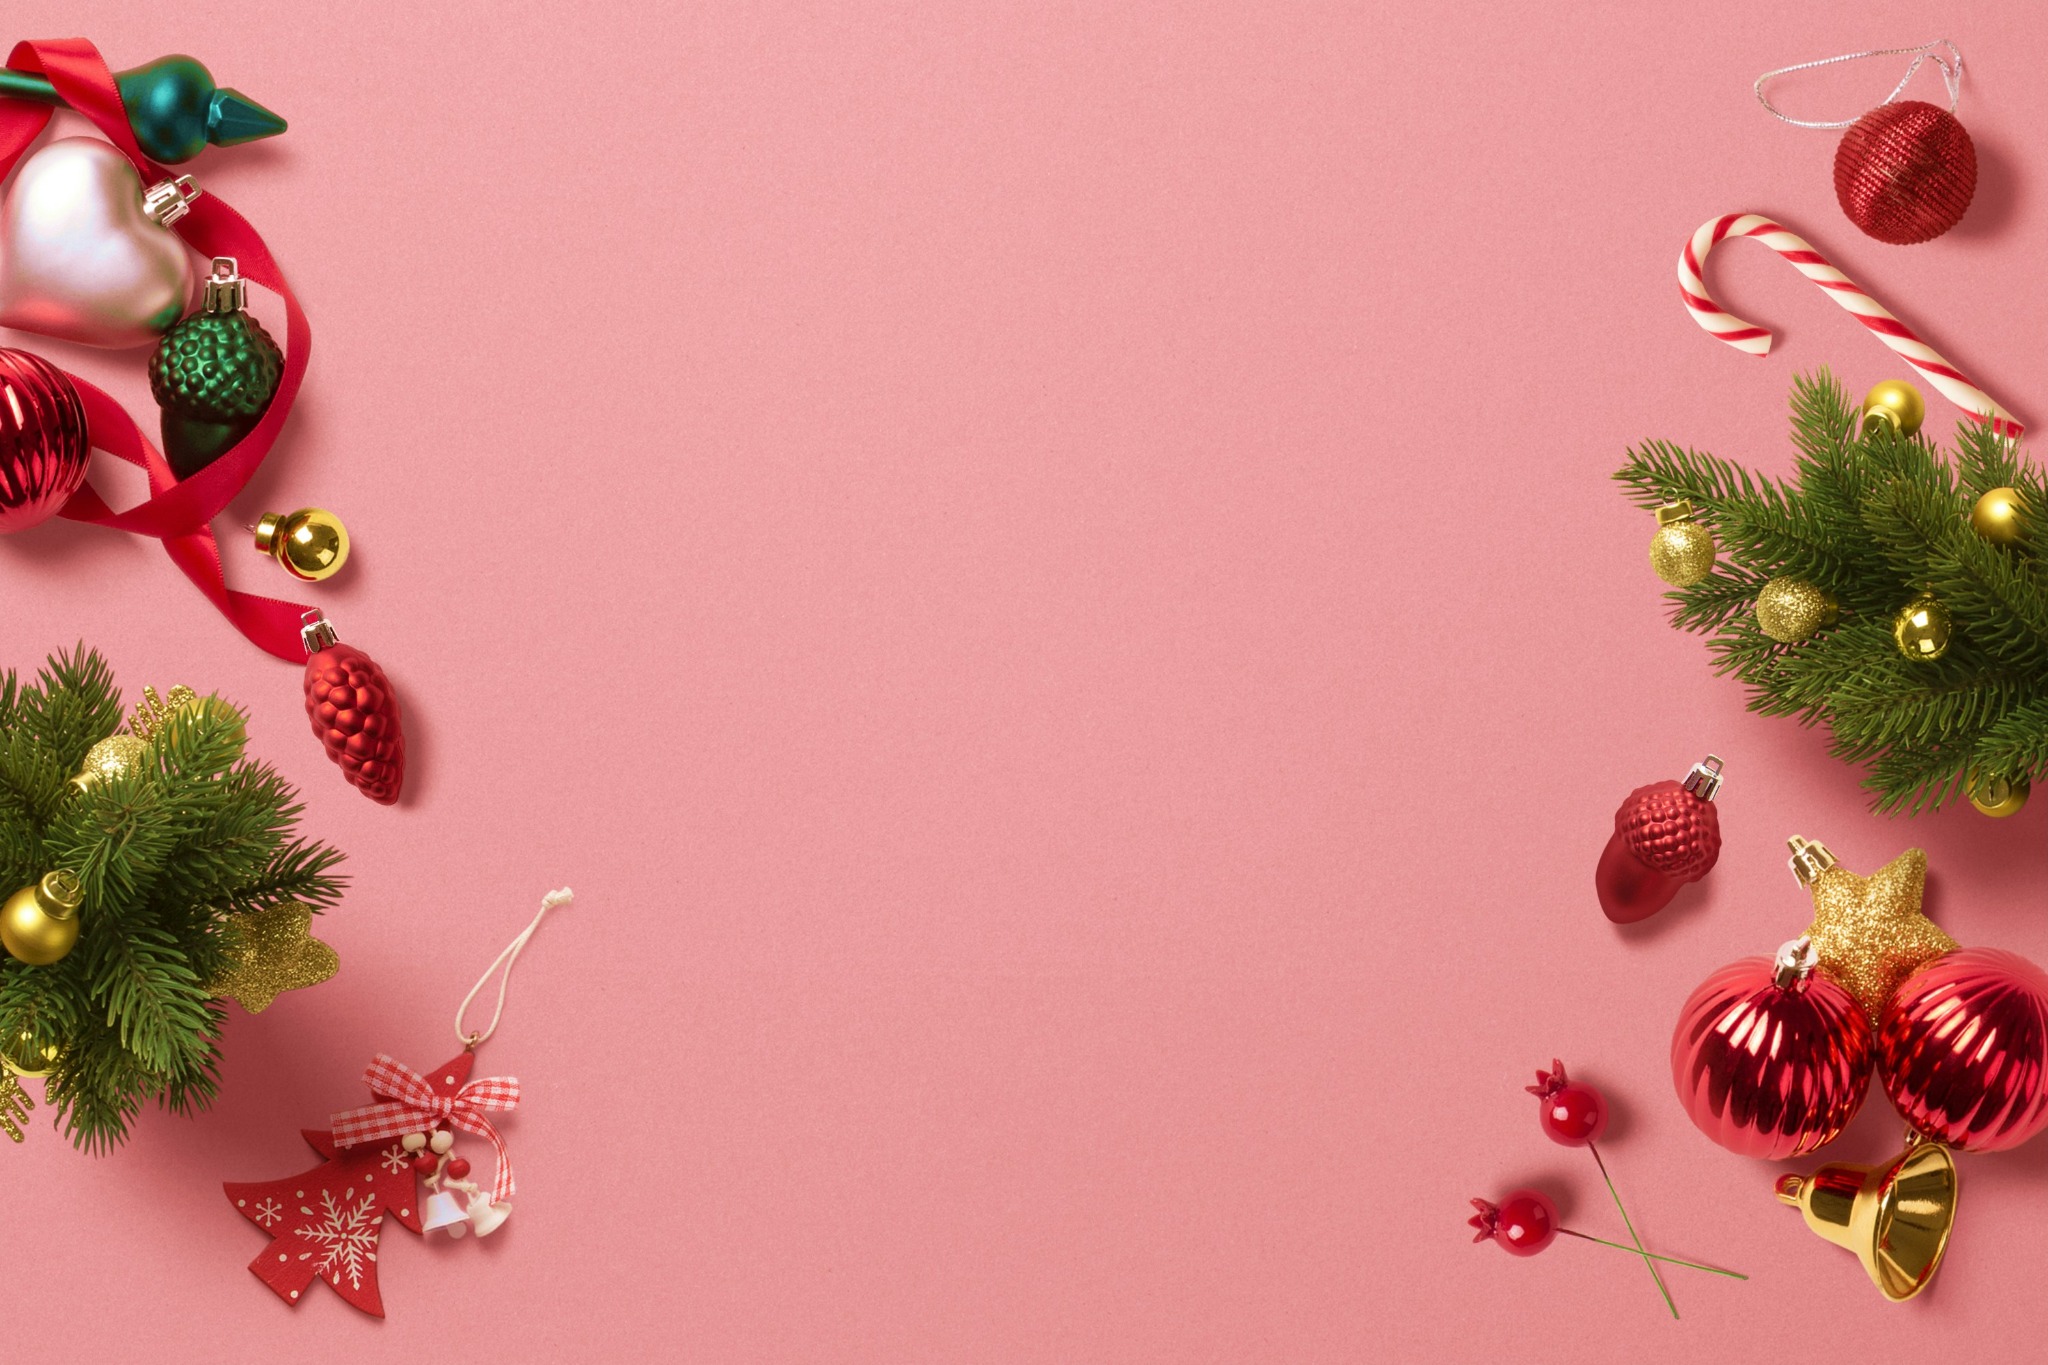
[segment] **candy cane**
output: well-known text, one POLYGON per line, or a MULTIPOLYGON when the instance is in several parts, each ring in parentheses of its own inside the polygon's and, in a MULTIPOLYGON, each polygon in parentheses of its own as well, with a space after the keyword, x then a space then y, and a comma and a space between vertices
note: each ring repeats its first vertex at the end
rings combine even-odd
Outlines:
POLYGON ((2025 429, 2012 415, 1815 250, 1807 241, 1771 219, 1755 214, 1728 214, 1703 224, 1686 243, 1677 265, 1681 296, 1695 321, 1709 334, 1748 354, 1766 356, 1771 346, 1771 332, 1723 311, 1709 294, 1702 274, 1705 259, 1714 246, 1727 237, 1746 237, 1758 240, 1796 267, 1953 402, 2000 434, 2017 440, 2025 429))

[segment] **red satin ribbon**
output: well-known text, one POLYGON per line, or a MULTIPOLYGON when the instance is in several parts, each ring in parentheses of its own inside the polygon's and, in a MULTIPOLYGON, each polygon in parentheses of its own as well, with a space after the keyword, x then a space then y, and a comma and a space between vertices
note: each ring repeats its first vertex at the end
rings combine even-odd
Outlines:
MULTIPOLYGON (((210 523, 248 483, 276 441, 303 378, 310 346, 310 325, 261 237, 234 209, 208 191, 172 229, 204 257, 235 256, 241 276, 280 295, 287 317, 284 369, 277 392, 257 425, 238 444, 195 475, 180 482, 131 417, 102 390, 73 375, 85 405, 93 445, 146 470, 152 496, 133 508, 116 513, 88 482, 59 512, 65 517, 161 540, 169 557, 246 637, 271 654, 294 663, 306 658, 298 631, 305 607, 228 588, 210 523)), ((110 70, 94 46, 85 39, 29 40, 14 46, 7 67, 44 76, 72 108, 89 118, 134 165, 147 185, 171 176, 147 158, 136 143, 110 70)), ((49 122, 51 108, 31 101, 0 98, 0 177, 6 176, 49 122)))

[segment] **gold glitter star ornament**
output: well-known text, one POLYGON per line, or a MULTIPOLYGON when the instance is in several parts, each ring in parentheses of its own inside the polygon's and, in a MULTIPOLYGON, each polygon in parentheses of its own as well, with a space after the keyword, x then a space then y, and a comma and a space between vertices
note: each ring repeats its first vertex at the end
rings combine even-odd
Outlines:
POLYGON ((283 992, 319 984, 334 976, 340 963, 334 949, 310 935, 312 909, 302 903, 286 901, 266 909, 233 917, 230 922, 240 931, 240 946, 233 952, 228 968, 209 986, 215 998, 232 998, 251 1014, 262 1012, 283 992))
POLYGON ((1824 845, 1795 836, 1789 840, 1791 871, 1812 894, 1814 914, 1806 931, 1822 965, 1850 992, 1875 1026, 1892 994, 1909 975, 1935 958, 1960 946, 1921 912, 1928 858, 1922 849, 1910 848, 1866 878, 1839 866, 1824 845))

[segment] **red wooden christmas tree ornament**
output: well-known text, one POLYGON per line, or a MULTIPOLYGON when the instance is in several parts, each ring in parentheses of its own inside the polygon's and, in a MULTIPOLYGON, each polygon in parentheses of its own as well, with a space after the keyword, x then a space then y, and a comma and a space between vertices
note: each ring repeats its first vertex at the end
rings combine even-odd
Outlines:
POLYGON ((399 703, 383 670, 365 652, 339 641, 331 625, 318 610, 307 612, 300 633, 309 656, 303 680, 307 713, 315 735, 349 782, 378 804, 393 804, 399 799, 404 774, 405 750, 399 703))
POLYGON ((224 1184, 224 1190, 239 1212, 271 1236, 271 1243, 250 1263, 250 1270, 288 1303, 297 1303, 314 1278, 325 1279, 346 1302, 371 1316, 384 1316, 377 1278, 378 1242, 386 1212, 416 1234, 422 1229, 411 1155, 396 1138, 382 1145, 336 1151, 328 1131, 302 1129, 303 1136, 325 1160, 323 1164, 296 1176, 265 1182, 224 1184))

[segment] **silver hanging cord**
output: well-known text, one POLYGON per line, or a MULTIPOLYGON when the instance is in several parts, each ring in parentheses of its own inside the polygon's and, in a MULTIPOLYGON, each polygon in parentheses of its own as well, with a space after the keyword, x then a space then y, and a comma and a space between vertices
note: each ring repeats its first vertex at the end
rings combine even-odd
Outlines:
POLYGON ((1818 129, 1839 129, 1849 127, 1858 120, 1816 121, 1793 118, 1773 106, 1765 92, 1766 83, 1779 77, 1805 70, 1874 57, 1912 54, 1913 58, 1901 80, 1880 104, 1891 104, 1903 93, 1924 62, 1931 61, 1941 73, 1949 98, 1949 112, 1953 113, 1957 106, 1963 74, 1963 56, 1950 40, 1941 39, 1921 46, 1867 51, 1811 61, 1775 70, 1757 78, 1754 89, 1759 102, 1774 116, 1794 126, 1818 129), (1947 49, 1946 59, 1936 50, 1947 49))

